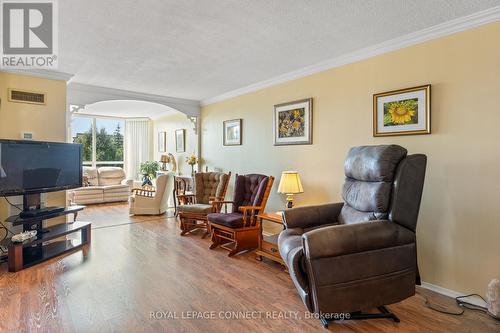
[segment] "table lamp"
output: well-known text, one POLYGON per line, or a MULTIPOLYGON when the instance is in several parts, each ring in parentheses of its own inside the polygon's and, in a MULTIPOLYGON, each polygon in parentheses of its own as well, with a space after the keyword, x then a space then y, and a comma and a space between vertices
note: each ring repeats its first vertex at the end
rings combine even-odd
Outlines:
POLYGON ((293 208, 293 194, 303 193, 303 189, 300 178, 298 172, 294 171, 283 171, 281 177, 278 190, 278 193, 286 194, 287 208, 293 208))
POLYGON ((161 155, 160 161, 163 165, 162 170, 165 171, 166 171, 166 164, 170 162, 170 158, 169 155, 161 155))

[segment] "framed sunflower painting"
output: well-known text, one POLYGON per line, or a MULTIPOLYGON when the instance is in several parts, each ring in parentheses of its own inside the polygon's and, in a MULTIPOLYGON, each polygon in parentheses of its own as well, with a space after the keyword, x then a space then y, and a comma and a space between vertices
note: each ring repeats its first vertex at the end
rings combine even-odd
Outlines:
POLYGON ((374 137, 381 136, 409 135, 422 134, 431 134, 430 118, 431 104, 430 105, 431 89, 431 85, 425 85, 411 88, 392 91, 373 95, 373 133, 374 137))
POLYGON ((274 106, 274 145, 291 145, 312 144, 312 98, 280 104, 274 106))

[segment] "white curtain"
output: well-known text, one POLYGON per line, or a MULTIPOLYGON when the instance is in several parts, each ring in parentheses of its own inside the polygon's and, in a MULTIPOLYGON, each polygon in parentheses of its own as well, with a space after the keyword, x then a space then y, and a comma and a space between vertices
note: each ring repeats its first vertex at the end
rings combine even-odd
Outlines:
POLYGON ((141 163, 149 160, 151 151, 150 150, 151 135, 150 130, 150 120, 126 120, 125 127, 125 145, 124 149, 125 167, 125 171, 128 179, 138 179, 139 167, 141 163))

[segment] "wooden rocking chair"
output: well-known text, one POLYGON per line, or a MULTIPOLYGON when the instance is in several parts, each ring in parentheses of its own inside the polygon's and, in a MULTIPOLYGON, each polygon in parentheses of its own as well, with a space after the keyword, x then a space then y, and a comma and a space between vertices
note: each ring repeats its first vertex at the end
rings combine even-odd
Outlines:
POLYGON ((225 208, 225 213, 216 213, 208 214, 207 219, 212 233, 210 249, 214 249, 219 246, 229 251, 228 256, 232 256, 240 252, 257 249, 260 235, 260 221, 256 218, 259 213, 264 212, 267 201, 274 181, 274 177, 256 174, 250 174, 248 175, 236 175, 234 195, 234 201, 214 201, 213 204, 218 206, 218 211, 220 212, 223 205, 225 208), (232 203, 232 213, 227 213, 227 204, 232 203))
POLYGON ((197 229, 204 229, 203 238, 211 233, 207 221, 207 214, 220 212, 220 205, 212 203, 215 201, 223 201, 231 175, 231 171, 227 174, 216 172, 208 172, 206 173, 195 173, 195 193, 191 194, 177 195, 181 204, 178 206, 181 234, 183 236, 197 229))

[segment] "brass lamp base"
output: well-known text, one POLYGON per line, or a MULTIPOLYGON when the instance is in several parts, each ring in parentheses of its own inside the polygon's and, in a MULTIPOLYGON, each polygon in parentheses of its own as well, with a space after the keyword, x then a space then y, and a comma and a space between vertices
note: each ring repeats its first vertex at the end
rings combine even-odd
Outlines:
POLYGON ((293 194, 287 194, 286 197, 287 204, 287 208, 289 209, 293 208, 293 194))

